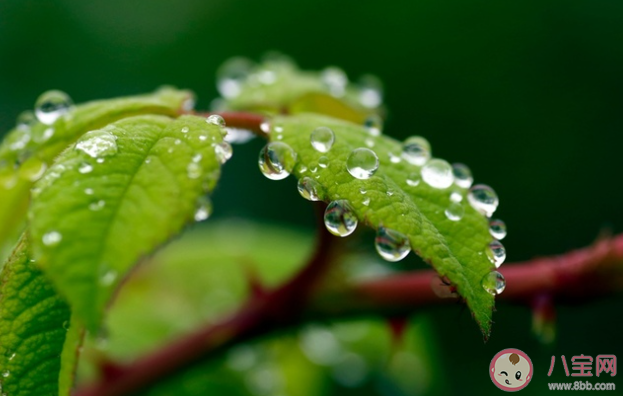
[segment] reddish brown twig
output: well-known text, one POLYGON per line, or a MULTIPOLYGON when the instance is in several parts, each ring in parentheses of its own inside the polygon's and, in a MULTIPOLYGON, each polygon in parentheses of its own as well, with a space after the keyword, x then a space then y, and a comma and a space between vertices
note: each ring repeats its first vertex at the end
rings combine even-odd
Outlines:
POLYGON ((196 115, 207 117, 210 115, 215 114, 222 116, 225 122, 228 127, 243 129, 251 131, 256 135, 263 138, 267 138, 268 135, 262 130, 261 125, 265 122, 266 118, 265 116, 258 114, 246 112, 234 112, 229 111, 225 112, 204 112, 192 113, 196 115))

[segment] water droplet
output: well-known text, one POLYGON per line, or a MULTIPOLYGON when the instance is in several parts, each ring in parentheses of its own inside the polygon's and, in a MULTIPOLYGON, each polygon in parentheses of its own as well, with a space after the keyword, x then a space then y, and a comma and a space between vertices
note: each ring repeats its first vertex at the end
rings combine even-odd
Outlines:
POLYGON ((207 136, 203 135, 200 135, 199 138, 200 141, 204 141, 207 140, 207 136))
POLYGON ((370 135, 374 136, 378 136, 381 134, 383 127, 383 121, 381 117, 375 114, 368 116, 364 122, 364 126, 370 135))
POLYGON ((409 163, 417 166, 421 166, 425 164, 431 157, 431 150, 430 143, 424 138, 420 136, 413 136, 406 139, 403 143, 403 148, 402 157, 409 163))
POLYGON ((224 118, 222 116, 215 114, 211 114, 213 115, 208 116, 206 120, 207 123, 221 127, 225 127, 226 125, 224 118))
POLYGON ((94 202, 89 205, 89 209, 92 211, 98 211, 102 210, 105 206, 105 201, 103 200, 99 200, 95 202, 94 202))
POLYGON ((372 138, 366 138, 365 141, 366 146, 370 148, 373 148, 375 145, 374 139, 372 138))
POLYGON ((181 128, 181 132, 185 134, 189 132, 189 127, 185 126, 181 128))
POLYGON ((445 214, 447 218, 453 221, 460 221, 464 214, 464 209, 462 205, 458 203, 457 203, 452 202, 445 210, 445 214))
POLYGON ((400 163, 401 161, 401 157, 394 154, 390 152, 389 154, 390 162, 393 163, 400 163))
POLYGON ((212 201, 206 196, 201 196, 198 200, 196 210, 194 216, 194 220, 197 222, 203 221, 209 218, 213 210, 212 201))
POLYGON ((362 204, 365 206, 369 206, 370 202, 370 198, 368 197, 367 197, 362 200, 362 204))
POLYGON ((115 155, 118 150, 116 142, 116 137, 111 133, 105 129, 97 130, 88 132, 77 142, 75 147, 76 149, 84 152, 93 158, 99 158, 101 157, 115 155))
POLYGON ((358 179, 368 179, 378 170, 379 164, 379 160, 375 152, 367 148, 359 148, 352 151, 347 160, 346 166, 349 173, 354 177, 358 179))
POLYGON ((360 103, 365 107, 370 108, 375 108, 379 106, 382 102, 382 94, 383 88, 380 79, 375 76, 369 75, 365 75, 360 78, 358 86, 359 90, 358 95, 360 103))
POLYGON ((281 180, 287 177, 292 172, 297 160, 297 154, 288 144, 281 142, 269 142, 260 152, 258 164, 261 171, 266 177, 272 180, 281 180))
POLYGON ((96 161, 98 164, 101 164, 105 162, 105 159, 103 158, 97 158, 96 161))
POLYGON ((62 325, 63 329, 68 330, 69 330, 70 326, 70 322, 66 320, 67 321, 64 321, 62 325))
POLYGON ((307 167, 304 165, 300 165, 299 168, 299 173, 301 173, 301 174, 306 172, 307 171, 307 167))
POLYGON ((331 129, 327 127, 323 126, 316 128, 311 132, 310 137, 311 144, 314 149, 322 153, 326 153, 330 150, 334 142, 335 138, 335 134, 331 129))
POLYGON ((456 185, 463 188, 470 188, 474 180, 470 169, 466 165, 459 163, 455 163, 452 165, 453 173, 456 185))
POLYGON ((411 251, 410 242, 407 236, 397 231, 383 227, 379 227, 375 240, 375 247, 380 256, 387 261, 394 262, 404 259, 409 253, 411 251))
POLYGON ((18 130, 7 136, 6 141, 10 150, 13 151, 18 151, 24 149, 27 145, 30 140, 31 140, 31 136, 30 131, 26 130, 18 130))
POLYGON ((321 79, 329 91, 333 96, 340 97, 344 95, 346 87, 348 83, 348 79, 346 74, 342 69, 335 67, 328 67, 321 72, 321 79))
POLYGON ((507 229, 505 224, 503 221, 498 219, 495 219, 490 221, 489 225, 489 229, 490 233, 495 239, 500 240, 504 239, 507 234, 507 229))
POLYGON ((5 379, 6 378, 10 376, 10 372, 11 371, 7 370, 3 372, 2 375, 5 379))
POLYGON ((337 200, 330 203, 325 210, 324 219, 325 226, 332 234, 343 237, 347 236, 353 233, 357 227, 358 221, 353 209, 347 200, 337 200))
POLYGON ((198 164, 194 162, 192 162, 187 165, 187 174, 188 178, 192 179, 196 179, 200 177, 203 173, 203 168, 198 164))
POLYGON ((233 153, 233 150, 231 144, 225 141, 219 143, 214 146, 215 154, 219 163, 223 164, 228 161, 232 157, 233 153))
POLYGON ((388 189, 386 193, 387 196, 391 196, 390 197, 394 195, 394 192, 393 191, 388 189))
POLYGON ((462 194, 456 191, 455 191, 450 194, 450 201, 453 202, 458 203, 462 201, 463 199, 463 198, 462 194))
POLYGON ((39 143, 43 143, 47 141, 53 136, 55 132, 54 128, 50 127, 51 128, 47 128, 40 133, 35 133, 33 134, 33 138, 34 142, 39 143))
POLYGON ((502 265, 506 258, 506 252, 504 247, 499 241, 495 240, 489 244, 486 250, 487 256, 492 263, 498 268, 502 265))
POLYGON ((473 208, 485 216, 490 217, 496 211, 499 201, 497 195, 493 189, 486 185, 481 184, 473 186, 470 190, 467 197, 469 202, 473 208))
POLYGON ((367 191, 364 187, 360 187, 359 191, 360 191, 361 194, 366 194, 367 192, 367 191))
POLYGON ((420 184, 421 178, 419 172, 413 172, 408 175, 406 182, 409 186, 415 187, 416 186, 420 184))
POLYGON ((88 195, 92 195, 94 194, 94 190, 91 188, 86 188, 84 191, 85 194, 88 195))
POLYGON ((217 88, 220 94, 225 98, 232 98, 236 97, 241 93, 244 82, 247 78, 254 66, 253 62, 245 58, 237 57, 228 60, 217 70, 217 88))
POLYGON ((174 143, 175 145, 179 145, 183 142, 179 139, 175 139, 174 143))
POLYGON ((324 169, 325 167, 326 169, 329 163, 329 159, 325 156, 323 156, 319 158, 318 163, 319 166, 324 169))
POLYGON ((443 189, 449 187, 453 182, 452 168, 449 163, 444 160, 438 159, 434 159, 427 162, 425 166, 421 169, 422 178, 427 184, 434 188, 443 189))
POLYGON ((107 270, 109 271, 104 272, 99 281, 100 285, 104 286, 108 286, 112 285, 115 281, 117 277, 117 272, 112 269, 107 270))
POLYGON ((481 283, 483 287, 486 291, 492 295, 498 295, 502 293, 505 289, 506 283, 505 279, 503 275, 497 271, 492 271, 483 277, 481 283))
POLYGON ((19 176, 24 179, 34 182, 41 178, 47 169, 47 163, 36 157, 32 157, 23 163, 19 170, 19 176))
POLYGON ((52 247, 57 245, 61 242, 62 238, 62 234, 56 231, 51 231, 43 235, 42 240, 42 241, 45 246, 52 247))
POLYGON ((298 181, 297 187, 299 192, 302 197, 310 201, 319 201, 323 199, 324 193, 322 186, 316 181, 309 177, 304 177, 298 181))
POLYGON ((81 162, 78 168, 79 173, 84 174, 90 173, 93 169, 93 166, 88 162, 81 162))
POLYGON ((17 129, 24 131, 28 131, 37 123, 37 119, 33 111, 27 110, 19 114, 16 121, 16 125, 17 129))
POLYGON ((35 102, 35 115, 40 122, 47 125, 51 125, 59 118, 70 111, 70 110, 73 105, 71 98, 64 92, 56 90, 52 90, 43 93, 35 102))

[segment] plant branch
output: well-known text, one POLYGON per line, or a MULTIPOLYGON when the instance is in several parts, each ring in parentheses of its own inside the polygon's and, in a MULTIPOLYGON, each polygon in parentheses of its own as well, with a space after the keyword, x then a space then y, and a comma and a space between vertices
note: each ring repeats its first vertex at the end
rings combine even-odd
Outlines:
POLYGON ((260 114, 245 112, 233 112, 227 111, 225 112, 203 112, 191 113, 198 116, 207 117, 214 114, 222 116, 225 121, 227 127, 243 129, 253 132, 256 136, 267 139, 268 135, 262 130, 261 125, 266 121, 266 117, 260 114))
MULTIPOLYGON (((113 375, 77 392, 75 396, 115 396, 128 395, 152 385, 160 379, 171 375, 232 345, 252 338, 297 325, 306 320, 372 314, 385 316, 406 315, 421 307, 459 301, 455 296, 453 286, 443 282, 433 270, 421 271, 347 285, 334 292, 316 287, 329 266, 335 250, 332 244, 339 239, 332 237, 320 224, 317 246, 314 254, 300 272, 279 288, 262 293, 247 301, 238 312, 216 324, 212 324, 128 365, 116 369, 113 375)), ((507 288, 497 299, 532 304, 544 295, 556 302, 581 302, 620 290, 623 285, 623 233, 613 238, 599 241, 594 245, 559 256, 542 258, 520 263, 504 265, 500 270, 507 280, 507 288)), ((324 209, 318 204, 319 212, 324 209)))

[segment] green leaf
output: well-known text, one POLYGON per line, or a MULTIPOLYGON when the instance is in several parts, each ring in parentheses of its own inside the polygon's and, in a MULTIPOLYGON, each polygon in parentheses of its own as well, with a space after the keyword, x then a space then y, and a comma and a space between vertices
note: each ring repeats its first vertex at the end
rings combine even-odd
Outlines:
POLYGON ((97 129, 117 120, 130 116, 144 114, 177 115, 186 102, 193 99, 190 91, 181 91, 170 88, 162 88, 154 93, 130 97, 95 101, 79 105, 57 120, 51 126, 36 122, 30 126, 21 125, 10 131, 0 146, 0 194, 3 198, 0 202, 0 238, 0 247, 9 238, 17 234, 16 229, 22 225, 27 208, 29 191, 32 183, 60 152, 87 131, 97 129))
POLYGON ((162 116, 138 116, 123 119, 100 130, 87 133, 73 146, 64 151, 34 188, 30 215, 33 252, 43 269, 70 304, 75 315, 84 322, 89 330, 96 330, 100 323, 104 309, 118 285, 136 262, 177 233, 194 218, 198 205, 205 192, 213 188, 220 173, 220 162, 228 158, 223 152, 232 148, 221 140, 224 129, 197 116, 183 116, 175 120, 162 116))
POLYGON ((411 246, 415 252, 434 267, 440 275, 447 276, 467 303, 486 337, 489 333, 491 316, 494 299, 481 285, 481 279, 494 268, 484 251, 492 240, 485 217, 470 206, 466 197, 468 190, 454 185, 445 189, 434 188, 422 181, 415 187, 406 182, 412 173, 420 174, 421 168, 404 160, 395 163, 402 153, 402 143, 386 136, 372 136, 363 126, 318 115, 276 116, 271 123, 272 130, 271 138, 289 144, 298 155, 298 163, 294 171, 296 178, 310 177, 322 186, 325 201, 348 200, 359 220, 376 229, 382 226, 408 236, 411 246), (352 150, 372 145, 380 163, 378 170, 373 176, 366 180, 357 179, 347 172, 346 162, 352 150), (335 132, 335 142, 327 154, 316 151, 310 143, 310 133, 318 126, 327 126, 335 132), (451 203, 450 196, 452 192, 460 194, 462 198, 460 205, 465 212, 460 221, 452 221, 445 214, 445 210, 451 203), (273 133, 276 127, 282 127, 283 133, 273 133), (323 161, 328 163, 326 167, 319 166, 323 161))
POLYGON ((0 300, 0 367, 2 390, 3 394, 14 396, 45 396, 67 395, 73 381, 76 356, 76 350, 82 339, 82 332, 79 326, 70 325, 70 310, 66 303, 56 292, 44 274, 38 269, 28 253, 26 239, 24 236, 5 265, 2 274, 2 294, 0 300))

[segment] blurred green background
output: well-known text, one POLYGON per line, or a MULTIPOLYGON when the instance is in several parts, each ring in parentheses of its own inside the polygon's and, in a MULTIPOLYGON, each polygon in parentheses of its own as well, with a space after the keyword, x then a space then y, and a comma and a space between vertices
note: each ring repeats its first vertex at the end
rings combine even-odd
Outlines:
MULTIPOLYGON (((502 202, 496 215, 506 221, 510 235, 504 240, 509 263, 589 245, 602 231, 623 232, 623 189, 620 184, 623 119, 623 2, 616 0, 528 0, 512 2, 445 0, 424 0, 381 2, 307 0, 291 1, 112 0, 106 1, 54 0, 1 0, 0 11, 0 134, 11 128, 18 113, 29 107, 43 90, 57 88, 68 92, 76 102, 150 91, 164 83, 194 90, 199 99, 197 108, 207 108, 217 95, 214 78, 217 67, 231 56, 241 55, 256 59, 271 49, 291 55, 303 69, 319 69, 332 64, 341 67, 354 79, 365 73, 374 73, 384 81, 388 116, 385 133, 400 139, 418 133, 430 139, 435 156, 470 165, 477 182, 493 185, 502 202)), ((414 342, 429 334, 433 345, 424 360, 429 377, 401 387, 386 384, 384 376, 363 381, 356 386, 358 394, 384 394, 457 393, 468 388, 481 393, 499 394, 486 373, 493 354, 504 348, 516 347, 531 355, 536 370, 531 392, 545 393, 550 357, 622 353, 620 296, 575 307, 559 307, 556 344, 544 347, 530 333, 530 309, 499 303, 491 340, 484 344, 468 312, 458 307, 435 308, 413 318, 426 329, 412 334, 414 342)), ((215 219, 245 218, 309 230, 314 226, 310 205, 298 197, 293 179, 275 184, 257 172, 256 157, 262 142, 237 147, 214 197, 215 219)), ((347 394, 346 388, 326 386, 319 393, 347 394)), ((556 367, 553 380, 567 380, 556 367)))

